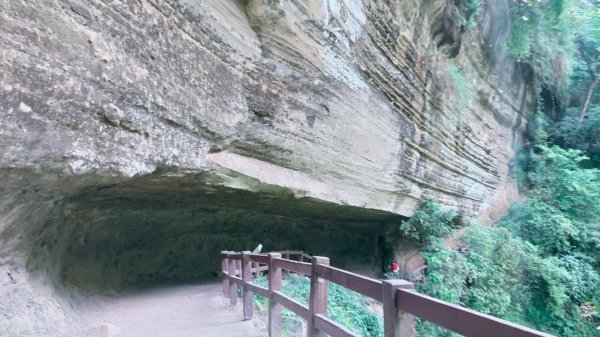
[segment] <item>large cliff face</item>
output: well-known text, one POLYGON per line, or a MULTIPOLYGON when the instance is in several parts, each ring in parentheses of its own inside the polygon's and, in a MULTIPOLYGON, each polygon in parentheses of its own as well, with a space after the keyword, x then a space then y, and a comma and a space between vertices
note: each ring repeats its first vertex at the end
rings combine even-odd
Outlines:
POLYGON ((383 3, 378 1, 262 1, 239 3, 231 1, 132 1, 111 3, 66 1, 44 4, 13 0, 2 5, 2 91, 1 168, 73 176, 92 175, 123 178, 171 169, 184 174, 227 170, 291 189, 300 196, 409 215, 417 202, 429 196, 449 206, 473 215, 484 211, 496 200, 498 188, 505 184, 512 143, 522 130, 524 89, 514 66, 496 55, 488 56, 484 52, 501 37, 489 18, 483 18, 483 31, 470 31, 457 42, 445 1, 383 3), (473 95, 455 92, 448 62, 459 48, 455 63, 463 70, 473 95))
MULTIPOLYGON (((515 194, 509 174, 510 161, 524 129, 531 96, 522 72, 502 50, 508 1, 496 1, 482 9, 477 28, 465 32, 457 28, 453 1, 265 0, 233 1, 162 0, 100 1, 69 0, 32 2, 23 0, 0 2, 0 264, 0 290, 30 294, 20 265, 49 276, 56 284, 89 285, 96 272, 124 273, 112 264, 145 265, 147 269, 119 276, 119 282, 140 275, 151 279, 157 273, 180 276, 169 259, 176 245, 181 256, 210 255, 217 250, 252 245, 265 235, 226 234, 232 223, 245 222, 252 228, 279 226, 295 221, 309 232, 311 222, 319 228, 363 226, 397 221, 399 216, 408 216, 423 199, 431 198, 464 214, 497 217, 515 194), (226 236, 230 247, 194 246, 198 241, 209 242, 205 225, 217 235, 226 236), (140 263, 149 250, 156 259, 140 263)), ((3 297, 0 303, 11 315, 25 309, 3 297)), ((359 245, 361 231, 352 230, 348 243, 359 245)), ((275 249, 297 242, 295 236, 271 247, 275 249)), ((324 253, 345 255, 343 248, 324 253)), ((375 246, 377 239, 369 238, 367 246, 375 246)), ((214 266, 216 257, 205 264, 214 266)))

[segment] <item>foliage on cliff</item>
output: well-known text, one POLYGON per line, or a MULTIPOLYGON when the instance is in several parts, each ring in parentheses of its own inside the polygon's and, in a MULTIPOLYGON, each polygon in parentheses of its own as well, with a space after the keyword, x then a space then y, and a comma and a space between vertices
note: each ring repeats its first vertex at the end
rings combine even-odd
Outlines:
MULTIPOLYGON (((425 219, 429 222, 423 229, 438 224, 445 230, 431 232, 422 248, 422 255, 427 263, 426 282, 418 286, 419 290, 438 298, 561 336, 596 336, 600 318, 593 308, 600 303, 600 185, 599 170, 581 167, 586 158, 578 150, 567 150, 554 146, 539 146, 532 159, 530 175, 532 182, 531 189, 525 202, 514 206, 508 216, 495 227, 471 225, 461 234, 454 233, 460 243, 456 248, 450 248, 444 241, 452 214, 429 202, 416 214, 418 219, 425 219)), ((449 332, 422 321, 418 327, 420 336, 454 336, 449 332)), ((416 221, 412 219, 400 225, 405 228, 416 221)))
POLYGON ((413 215, 410 219, 402 222, 399 229, 403 237, 413 240, 420 246, 425 246, 440 238, 450 234, 458 227, 454 220, 455 216, 454 213, 443 210, 440 206, 431 200, 427 200, 413 215))
POLYGON ((479 14, 482 6, 486 0, 455 0, 456 12, 458 20, 457 21, 458 26, 464 29, 472 29, 476 27, 476 19, 479 14))
MULTIPOLYGON (((506 45, 509 52, 520 62, 527 63, 533 68, 537 84, 553 92, 551 97, 546 97, 545 105, 551 106, 553 118, 564 116, 576 119, 576 130, 581 127, 595 97, 594 91, 600 82, 600 3, 592 0, 550 0, 544 1, 528 0, 512 1, 510 20, 510 30, 506 45), (564 108, 576 107, 577 109, 569 111, 564 108)), ((571 120, 565 120, 566 124, 572 124, 571 120)))
MULTIPOLYGON (((538 88, 537 110, 529 124, 529 146, 516 158, 518 163, 516 172, 525 196, 523 203, 513 205, 508 215, 493 227, 473 225, 459 231, 452 214, 429 200, 412 218, 400 224, 400 233, 417 242, 427 266, 424 283, 418 289, 435 297, 560 336, 597 336, 600 323, 600 199, 600 67, 600 2, 588 0, 520 0, 510 2, 510 28, 505 48, 519 62, 533 69, 532 86, 538 88)), ((485 1, 456 1, 463 29, 471 26, 485 1)), ((425 322, 419 322, 418 333, 422 336, 455 336, 450 332, 425 322)))

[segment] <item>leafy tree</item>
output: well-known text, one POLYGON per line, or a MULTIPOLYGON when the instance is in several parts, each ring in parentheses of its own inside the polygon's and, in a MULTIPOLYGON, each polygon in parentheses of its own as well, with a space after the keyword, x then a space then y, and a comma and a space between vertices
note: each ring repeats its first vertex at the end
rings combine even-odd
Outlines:
POLYGON ((512 1, 510 31, 507 43, 508 50, 518 61, 529 63, 533 68, 540 84, 545 84, 554 89, 557 95, 561 97, 566 96, 568 86, 573 65, 573 54, 568 51, 573 49, 575 41, 570 18, 567 14, 573 9, 574 2, 567 0, 548 0, 544 1, 528 0, 512 1))
POLYGON ((600 167, 600 105, 593 105, 588 111, 582 123, 579 123, 581 108, 572 107, 567 109, 564 116, 550 130, 554 142, 563 146, 580 150, 590 157, 589 167, 600 167))
POLYGON ((567 279, 566 284, 568 296, 577 303, 582 304, 594 298, 600 298, 600 289, 598 286, 600 283, 600 274, 592 265, 594 262, 592 258, 587 255, 580 253, 574 253, 571 255, 565 255, 560 257, 559 266, 563 268, 567 271, 567 279))
POLYGON ((563 149, 557 146, 537 146, 541 153, 533 158, 533 187, 531 194, 535 197, 540 199, 547 204, 557 208, 571 219, 575 221, 587 223, 597 223, 600 219, 600 190, 599 171, 595 169, 583 169, 583 163, 589 159, 577 150, 563 149))
POLYGON ((589 1, 580 1, 572 9, 569 13, 569 20, 573 23, 573 27, 578 27, 573 32, 578 48, 578 66, 581 70, 576 80, 580 81, 585 87, 585 96, 577 93, 573 97, 585 97, 581 105, 579 116, 577 123, 578 130, 582 125, 591 105, 595 90, 600 82, 600 8, 600 4, 589 1))
POLYGON ((531 243, 539 247, 543 256, 551 256, 566 253, 571 251, 572 247, 571 243, 579 233, 570 219, 554 208, 540 200, 535 198, 530 200, 525 204, 519 204, 512 207, 509 218, 502 223, 503 227, 508 228, 522 237, 528 238, 531 243))

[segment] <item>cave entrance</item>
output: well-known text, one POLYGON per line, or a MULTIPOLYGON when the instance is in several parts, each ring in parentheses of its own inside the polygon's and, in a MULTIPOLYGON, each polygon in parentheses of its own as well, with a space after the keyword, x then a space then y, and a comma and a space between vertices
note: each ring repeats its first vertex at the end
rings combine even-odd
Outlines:
POLYGON ((263 251, 302 250, 310 254, 330 257, 333 265, 373 275, 379 271, 386 254, 386 246, 382 242, 383 234, 399 222, 399 216, 385 212, 340 205, 307 198, 296 198, 289 192, 276 189, 253 192, 206 183, 201 177, 151 177, 136 178, 123 183, 89 187, 63 200, 60 213, 43 227, 29 261, 30 270, 46 268, 55 283, 61 287, 78 289, 88 292, 120 291, 159 285, 196 282, 216 278, 220 267, 219 252, 223 250, 253 250, 259 243, 263 245, 263 251))

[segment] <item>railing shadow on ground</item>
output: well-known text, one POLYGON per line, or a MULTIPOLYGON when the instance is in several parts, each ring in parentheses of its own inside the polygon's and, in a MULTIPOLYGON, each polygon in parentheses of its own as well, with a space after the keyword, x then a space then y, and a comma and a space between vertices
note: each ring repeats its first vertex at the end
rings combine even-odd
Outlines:
POLYGON ((253 254, 248 251, 240 252, 221 251, 222 269, 222 283, 224 295, 230 298, 230 305, 235 306, 238 300, 237 287, 242 288, 243 317, 248 320, 253 318, 253 308, 252 297, 254 293, 268 299, 268 331, 270 337, 281 337, 282 325, 282 308, 284 307, 306 320, 308 337, 359 337, 359 335, 327 317, 328 282, 332 282, 382 303, 383 307, 384 337, 415 337, 414 318, 416 316, 467 337, 554 337, 551 335, 430 297, 416 292, 412 283, 402 280, 377 280, 330 266, 329 258, 309 255, 299 251, 291 251, 263 254, 253 254), (310 287, 309 306, 307 307, 282 293, 282 272, 292 272, 310 277, 310 287), (257 275, 262 271, 268 271, 268 289, 251 283, 252 277, 257 275), (300 261, 288 259, 294 255, 298 255, 300 261))

